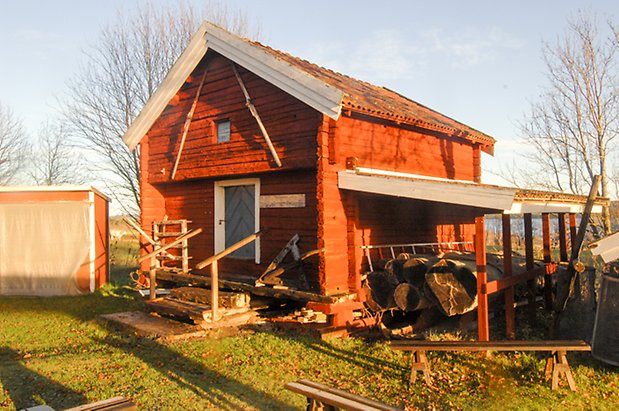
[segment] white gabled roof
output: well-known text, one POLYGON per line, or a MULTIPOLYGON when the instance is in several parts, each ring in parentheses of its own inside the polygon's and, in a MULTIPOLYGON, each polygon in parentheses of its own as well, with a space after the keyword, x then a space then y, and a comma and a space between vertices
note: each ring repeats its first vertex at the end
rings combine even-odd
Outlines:
POLYGON ((132 151, 149 130, 171 100, 205 55, 209 48, 257 75, 320 112, 334 119, 339 118, 343 94, 340 90, 320 80, 263 50, 254 44, 211 23, 206 22, 201 25, 167 75, 123 136, 123 140, 132 151))

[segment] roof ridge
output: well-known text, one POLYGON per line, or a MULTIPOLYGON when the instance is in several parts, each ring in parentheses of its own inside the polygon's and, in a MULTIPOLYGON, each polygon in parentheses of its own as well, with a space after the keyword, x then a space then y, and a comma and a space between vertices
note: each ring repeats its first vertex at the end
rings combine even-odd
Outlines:
POLYGON ((368 112, 393 118, 399 121, 411 121, 418 125, 424 124, 438 128, 463 138, 471 138, 484 145, 492 146, 496 140, 492 137, 451 117, 446 115, 383 85, 378 85, 331 69, 292 54, 272 47, 255 40, 248 40, 248 42, 259 47, 278 58, 284 59, 288 64, 299 65, 300 69, 317 78, 327 78, 339 84, 331 84, 342 92, 347 98, 341 104, 368 112), (398 112, 397 102, 393 99, 403 99, 409 104, 408 108, 404 107, 398 112), (424 118, 423 113, 414 113, 416 107, 428 112, 430 118, 424 118), (365 87, 373 92, 365 93, 361 90, 353 90, 365 87), (345 82, 352 82, 347 89, 345 82))

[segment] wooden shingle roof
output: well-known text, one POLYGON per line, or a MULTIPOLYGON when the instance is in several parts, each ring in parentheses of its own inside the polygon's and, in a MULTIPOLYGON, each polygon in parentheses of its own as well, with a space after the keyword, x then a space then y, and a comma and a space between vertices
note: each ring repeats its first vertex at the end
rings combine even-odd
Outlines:
POLYGON ((406 97, 385 87, 374 85, 317 65, 308 61, 264 45, 258 42, 251 41, 251 43, 281 60, 342 91, 343 92, 342 109, 349 109, 359 111, 369 115, 389 118, 395 121, 438 131, 446 134, 463 138, 480 144, 485 151, 492 154, 493 145, 497 141, 490 136, 406 97))

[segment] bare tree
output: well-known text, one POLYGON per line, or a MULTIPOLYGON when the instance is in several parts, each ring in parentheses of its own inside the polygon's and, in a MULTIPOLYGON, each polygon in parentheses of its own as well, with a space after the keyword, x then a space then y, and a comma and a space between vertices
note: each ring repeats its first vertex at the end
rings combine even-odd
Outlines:
MULTIPOLYGON (((599 25, 594 17, 580 13, 577 18, 569 22, 567 32, 554 43, 546 43, 543 50, 547 71, 548 87, 541 95, 539 101, 532 104, 530 113, 519 125, 532 152, 526 156, 534 166, 523 173, 529 184, 542 188, 586 194, 595 174, 602 175, 601 192, 602 196, 609 196, 609 167, 619 131, 619 45, 617 33, 612 23, 608 22, 606 33, 602 34, 598 31, 599 25)), ((606 209, 603 215, 604 232, 610 233, 610 214, 606 209)))
POLYGON ((38 185, 79 184, 85 183, 86 179, 81 166, 80 156, 76 147, 71 144, 66 126, 60 123, 44 122, 39 131, 37 143, 32 159, 32 163, 29 172, 31 179, 38 185))
POLYGON ((122 136, 169 70, 203 20, 207 19, 221 25, 229 30, 245 35, 250 29, 247 17, 241 11, 233 11, 216 3, 209 3, 202 9, 197 9, 182 2, 175 5, 156 9, 150 3, 144 3, 129 14, 119 14, 117 21, 103 28, 98 42, 87 50, 85 65, 69 85, 70 93, 64 105, 66 116, 75 134, 100 159, 90 164, 95 164, 101 179, 109 185, 110 192, 126 212, 134 216, 139 214, 140 197, 139 182, 140 167, 139 160, 139 148, 131 153, 122 141, 122 136))
POLYGON ((14 182, 15 178, 22 169, 24 165, 29 145, 21 121, 15 117, 11 109, 0 104, 0 185, 5 185, 14 182))

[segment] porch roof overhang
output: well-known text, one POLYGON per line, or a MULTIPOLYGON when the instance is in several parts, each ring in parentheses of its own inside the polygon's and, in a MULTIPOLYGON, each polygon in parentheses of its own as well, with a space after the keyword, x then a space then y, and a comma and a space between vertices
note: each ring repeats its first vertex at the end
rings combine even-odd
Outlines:
MULTIPOLYGON (((357 167, 358 168, 338 172, 338 188, 346 190, 444 203, 473 207, 483 209, 485 214, 500 213, 510 214, 539 213, 583 213, 587 196, 580 196, 534 190, 524 190, 516 188, 476 183, 471 181, 446 179, 413 174, 357 167)), ((608 200, 598 198, 591 213, 601 213, 604 203, 608 200)))
POLYGON ((413 199, 468 206, 486 209, 501 211, 511 208, 517 189, 511 188, 485 185, 459 180, 452 180, 402 173, 356 168, 358 169, 338 172, 338 185, 341 189, 413 199))

